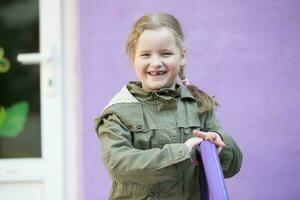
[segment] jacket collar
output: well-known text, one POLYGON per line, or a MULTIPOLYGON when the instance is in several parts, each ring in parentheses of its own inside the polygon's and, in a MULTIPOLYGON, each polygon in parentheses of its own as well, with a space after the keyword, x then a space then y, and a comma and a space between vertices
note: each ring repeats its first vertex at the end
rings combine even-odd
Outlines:
POLYGON ((181 86, 182 90, 181 91, 181 99, 191 99, 195 101, 198 101, 196 99, 191 93, 186 86, 182 85, 181 86))
POLYGON ((142 87, 141 82, 130 82, 127 86, 127 88, 137 99, 141 101, 150 102, 154 100, 155 99, 160 99, 163 101, 167 101, 171 99, 178 98, 178 97, 182 99, 191 99, 196 101, 196 100, 191 93, 184 85, 176 83, 175 88, 175 89, 166 88, 162 88, 156 91, 146 91, 142 89, 142 87))

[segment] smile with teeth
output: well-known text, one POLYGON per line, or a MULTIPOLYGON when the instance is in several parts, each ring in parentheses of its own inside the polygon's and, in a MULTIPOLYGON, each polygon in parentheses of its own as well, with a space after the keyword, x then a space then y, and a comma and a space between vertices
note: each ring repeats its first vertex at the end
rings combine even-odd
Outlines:
POLYGON ((158 76, 163 75, 167 72, 165 71, 151 71, 146 73, 152 76, 158 76))

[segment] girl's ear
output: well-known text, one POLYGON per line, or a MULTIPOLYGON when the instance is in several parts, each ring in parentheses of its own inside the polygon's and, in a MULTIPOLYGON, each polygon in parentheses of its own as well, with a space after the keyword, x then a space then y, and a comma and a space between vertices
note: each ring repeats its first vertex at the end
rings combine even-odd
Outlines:
POLYGON ((181 52, 181 66, 184 66, 186 63, 186 50, 184 47, 181 52))

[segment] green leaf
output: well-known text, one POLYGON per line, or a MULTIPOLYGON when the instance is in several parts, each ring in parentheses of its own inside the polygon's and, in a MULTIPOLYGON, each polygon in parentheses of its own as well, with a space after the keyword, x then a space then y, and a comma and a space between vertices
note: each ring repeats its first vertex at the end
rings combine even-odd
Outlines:
POLYGON ((4 55, 4 50, 1 46, 0 48, 0 57, 1 59, 4 55))
POLYGON ((4 50, 1 46, 0 48, 0 73, 5 73, 9 71, 10 67, 10 63, 8 59, 4 57, 4 50))
POLYGON ((6 115, 6 113, 4 107, 1 106, 0 109, 0 129, 5 119, 6 115))
POLYGON ((27 102, 20 102, 14 104, 10 107, 6 109, 5 115, 0 127, 0 136, 3 137, 15 137, 19 134, 21 133, 24 128, 24 125, 27 119, 27 115, 29 108, 29 106, 27 102))
POLYGON ((0 58, 0 73, 7 73, 5 72, 9 71, 10 67, 10 63, 9 60, 3 57, 4 58, 0 58))

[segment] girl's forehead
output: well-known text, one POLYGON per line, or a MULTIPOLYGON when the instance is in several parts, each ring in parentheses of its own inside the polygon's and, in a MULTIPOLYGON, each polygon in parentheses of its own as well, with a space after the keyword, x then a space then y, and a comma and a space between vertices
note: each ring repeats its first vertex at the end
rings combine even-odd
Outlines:
POLYGON ((160 47, 173 47, 177 46, 176 44, 176 40, 174 35, 169 29, 165 28, 161 28, 159 29, 153 29, 143 31, 143 32, 139 38, 137 44, 137 49, 144 48, 148 48, 155 47, 153 48, 160 47))

